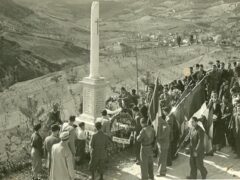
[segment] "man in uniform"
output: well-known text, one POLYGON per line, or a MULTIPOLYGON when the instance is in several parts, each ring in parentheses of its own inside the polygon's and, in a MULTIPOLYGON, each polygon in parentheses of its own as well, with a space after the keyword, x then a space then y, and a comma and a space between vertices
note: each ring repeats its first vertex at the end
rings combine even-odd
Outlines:
POLYGON ((102 126, 101 122, 96 122, 95 125, 95 127, 97 131, 92 137, 90 141, 90 152, 91 158, 89 164, 90 170, 92 174, 92 180, 96 179, 95 178, 95 172, 97 169, 100 174, 100 180, 103 180, 103 176, 105 165, 105 161, 107 157, 107 148, 109 141, 109 137, 101 131, 102 127, 102 126))
POLYGON ((191 123, 192 127, 191 127, 189 139, 190 139, 190 166, 191 170, 190 172, 190 176, 187 176, 187 179, 197 179, 197 170, 200 170, 202 178, 202 179, 206 179, 207 174, 207 170, 204 166, 203 158, 204 160, 204 131, 198 124, 198 120, 196 117, 192 117, 191 123))
POLYGON ((154 179, 153 168, 153 148, 155 141, 155 132, 152 126, 150 125, 148 125, 148 123, 147 119, 143 118, 141 120, 141 125, 143 129, 141 131, 137 138, 137 141, 141 143, 140 155, 141 165, 141 174, 142 180, 154 179))
POLYGON ((159 151, 158 171, 157 177, 166 176, 166 171, 167 171, 166 167, 167 163, 167 158, 169 146, 170 140, 170 128, 167 122, 161 117, 159 117, 159 125, 156 138, 157 144, 159 151))

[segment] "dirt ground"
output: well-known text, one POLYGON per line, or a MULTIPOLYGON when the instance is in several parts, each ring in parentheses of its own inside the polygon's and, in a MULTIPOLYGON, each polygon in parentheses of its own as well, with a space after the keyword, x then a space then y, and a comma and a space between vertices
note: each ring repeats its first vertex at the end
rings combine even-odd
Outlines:
MULTIPOLYGON (((205 165, 208 171, 208 179, 240 179, 240 159, 236 159, 230 148, 227 147, 221 150, 221 152, 217 152, 213 157, 205 157, 205 165)), ((132 148, 127 150, 119 153, 110 158, 108 163, 107 168, 104 179, 107 180, 136 180, 140 179, 140 167, 134 163, 134 152, 132 148)), ((174 164, 170 167, 168 167, 167 176, 163 178, 161 177, 161 180, 168 179, 184 179, 188 174, 190 170, 189 165, 189 156, 181 151, 177 160, 172 163, 174 164)), ((29 180, 31 176, 31 172, 29 168, 27 170, 17 173, 3 179, 4 180, 29 180)), ((87 164, 82 167, 80 167, 80 171, 77 171, 77 175, 79 179, 84 180, 88 179, 89 172, 87 168, 87 164)), ((157 157, 154 162, 154 169, 155 167, 154 173, 157 174, 157 157)), ((198 178, 200 178, 200 174, 198 174, 198 178)), ((156 180, 160 179, 156 177, 156 180)))

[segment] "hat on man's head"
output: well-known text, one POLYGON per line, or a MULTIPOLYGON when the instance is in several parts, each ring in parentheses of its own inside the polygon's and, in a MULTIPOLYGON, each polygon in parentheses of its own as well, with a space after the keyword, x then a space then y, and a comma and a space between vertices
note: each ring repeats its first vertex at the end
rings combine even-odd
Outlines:
POLYGON ((60 134, 60 138, 63 142, 64 141, 68 140, 70 135, 69 132, 70 131, 64 131, 60 134))

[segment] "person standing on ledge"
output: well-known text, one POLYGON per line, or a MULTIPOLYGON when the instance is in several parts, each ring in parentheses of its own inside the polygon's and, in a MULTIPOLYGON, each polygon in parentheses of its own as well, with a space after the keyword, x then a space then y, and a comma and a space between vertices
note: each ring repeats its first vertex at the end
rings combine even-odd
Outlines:
POLYGON ((89 164, 89 168, 91 172, 92 176, 91 179, 94 180, 95 178, 95 172, 97 169, 100 174, 100 179, 98 180, 103 180, 103 175, 105 167, 105 163, 107 156, 107 147, 109 143, 109 137, 105 134, 102 131, 102 126, 101 122, 96 122, 95 125, 95 127, 97 131, 96 133, 92 135, 92 137, 90 141, 90 156, 91 158, 89 164))
POLYGON ((148 125, 148 123, 147 119, 143 118, 142 117, 141 122, 142 129, 141 131, 137 138, 137 141, 141 143, 140 156, 141 163, 140 161, 141 169, 141 174, 142 180, 146 180, 150 179, 152 180, 154 179, 153 166, 153 148, 155 141, 155 132, 152 126, 150 125, 148 125))
POLYGON ((192 117, 191 123, 192 127, 191 127, 189 139, 190 139, 190 176, 187 176, 187 179, 197 179, 197 170, 199 170, 201 174, 202 178, 202 179, 206 179, 207 173, 208 173, 204 165, 203 158, 204 160, 204 131, 199 124, 200 123, 196 117, 192 117))
POLYGON ((62 122, 59 108, 59 104, 57 103, 56 102, 53 106, 53 109, 49 114, 47 125, 48 129, 50 129, 52 125, 56 124, 61 125, 64 123, 62 122))

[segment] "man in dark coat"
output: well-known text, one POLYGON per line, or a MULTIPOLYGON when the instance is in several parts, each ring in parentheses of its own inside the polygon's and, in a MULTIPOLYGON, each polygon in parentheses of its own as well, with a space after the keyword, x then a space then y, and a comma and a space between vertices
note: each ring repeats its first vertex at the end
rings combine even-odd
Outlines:
POLYGON ((144 118, 142 118, 141 121, 142 130, 141 131, 137 138, 137 142, 138 140, 141 144, 140 154, 141 166, 141 174, 142 180, 146 180, 150 179, 152 180, 154 179, 153 166, 153 148, 155 141, 155 132, 152 126, 150 125, 148 125, 148 120, 144 118))
POLYGON ((199 170, 201 174, 202 178, 202 179, 206 179, 207 174, 207 170, 204 166, 203 158, 204 160, 204 131, 198 124, 198 119, 195 117, 193 117, 191 123, 192 123, 192 127, 190 131, 190 137, 189 135, 190 141, 190 166, 191 170, 190 172, 190 176, 187 177, 187 179, 197 179, 197 170, 199 170))
POLYGON ((95 178, 95 172, 97 169, 100 174, 100 180, 103 180, 103 175, 105 167, 105 162, 107 155, 107 148, 109 141, 109 137, 103 133, 101 129, 102 127, 102 126, 101 122, 96 122, 95 125, 97 132, 94 134, 93 135, 90 141, 90 146, 91 150, 90 154, 91 158, 89 164, 90 170, 92 174, 92 180, 96 179, 95 178))

